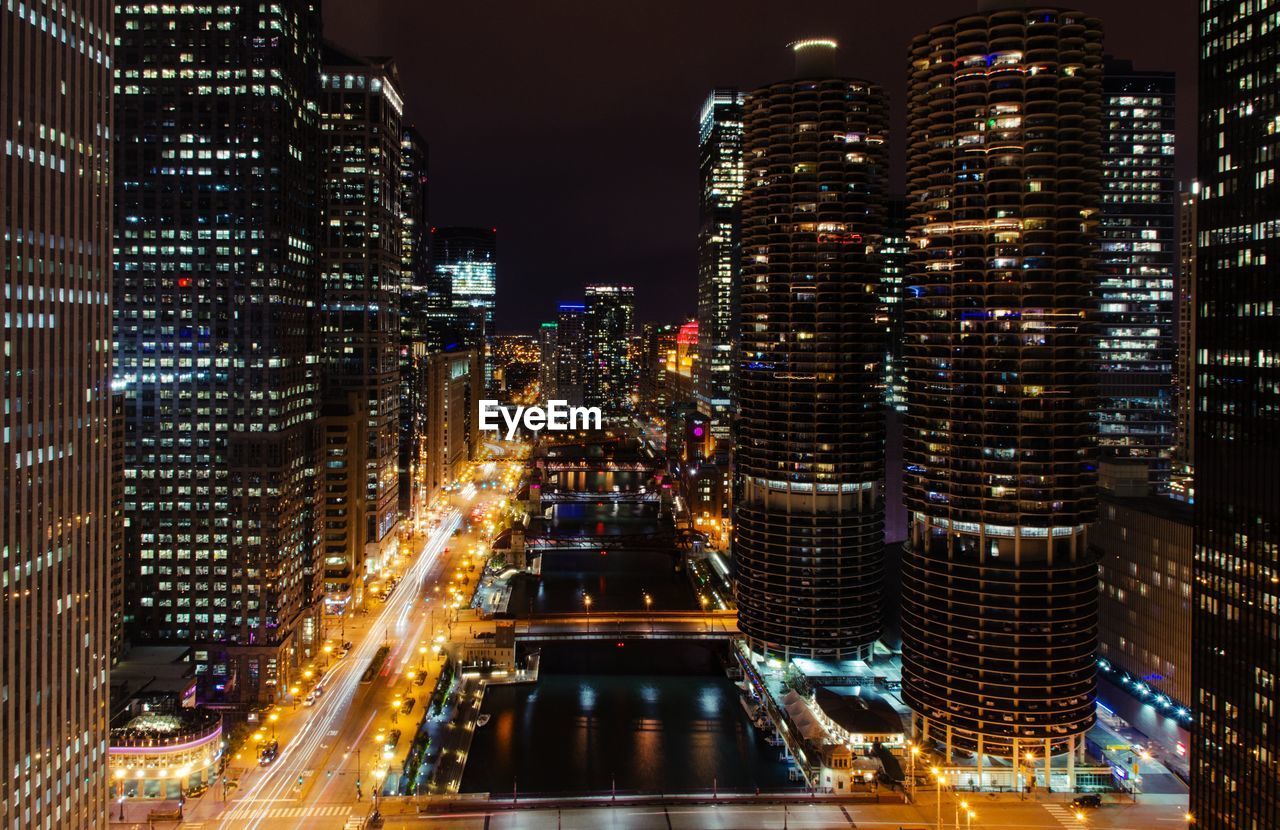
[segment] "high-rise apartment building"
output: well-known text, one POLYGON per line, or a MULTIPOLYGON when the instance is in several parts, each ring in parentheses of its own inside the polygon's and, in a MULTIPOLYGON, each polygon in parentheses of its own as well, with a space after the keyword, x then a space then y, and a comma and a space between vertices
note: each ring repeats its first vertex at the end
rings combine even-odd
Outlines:
POLYGON ((558 323, 554 321, 545 321, 540 324, 537 335, 539 358, 539 379, 541 398, 544 401, 556 398, 556 358, 558 323))
POLYGON ((1141 460, 1147 464, 1157 492, 1168 489, 1174 440, 1173 363, 1175 345, 1174 284, 1178 252, 1176 220, 1177 192, 1174 165, 1174 73, 1136 70, 1130 61, 1109 59, 1104 62, 1102 213, 1099 225, 1100 316, 1099 429, 1098 440, 1104 457, 1141 460))
POLYGON ((879 633, 883 551, 884 424, 879 393, 883 335, 877 323, 877 290, 881 277, 879 250, 886 222, 888 107, 880 87, 835 73, 835 41, 811 40, 791 44, 797 64, 792 78, 754 90, 745 100, 743 149, 741 343, 738 391, 739 419, 736 471, 741 487, 734 528, 739 624, 752 650, 784 658, 868 658, 879 633))
MULTIPOLYGON (((360 420, 361 441, 349 440, 348 447, 355 455, 351 473, 360 477, 364 512, 340 523, 325 521, 322 554, 325 569, 347 566, 357 575, 378 570, 383 559, 397 550, 398 542, 393 531, 399 517, 399 477, 401 372, 400 357, 400 296, 403 277, 403 240, 401 223, 403 104, 396 67, 389 59, 362 59, 325 46, 320 106, 323 149, 322 204, 320 258, 322 277, 321 314, 325 401, 354 405, 353 415, 360 420), (344 560, 353 548, 358 551, 356 562, 344 560), (354 547, 340 537, 355 534, 354 547)), ((324 514, 350 504, 345 492, 324 493, 324 514)))
POLYGON ((314 430, 319 398, 319 150, 320 14, 311 0, 282 0, 270 4, 121 6, 116 14, 115 217, 115 380, 125 397, 126 622, 133 642, 191 644, 203 699, 276 700, 319 639, 318 581, 314 580, 314 430))
POLYGON ((555 398, 568 401, 570 405, 582 406, 585 398, 588 346, 586 319, 586 306, 581 303, 560 303, 558 309, 555 360, 555 398))
POLYGON ((1195 350, 1195 530, 1192 659, 1197 726, 1192 754, 1191 811, 1199 828, 1270 828, 1280 826, 1280 778, 1276 770, 1280 739, 1276 725, 1280 680, 1278 562, 1280 558, 1280 388, 1280 283, 1275 275, 1280 252, 1280 79, 1275 72, 1280 43, 1276 4, 1201 0, 1198 156, 1199 191, 1195 350))
POLYGON ((729 417, 734 407, 733 381, 739 335, 738 328, 741 247, 739 205, 743 188, 742 142, 743 138, 743 93, 733 89, 716 89, 708 96, 701 109, 699 120, 699 198, 698 287, 699 354, 698 405, 703 413, 712 417, 712 432, 723 439, 729 436, 729 417))
POLYGON ((4 554, 0 602, 0 823, 4 828, 106 828, 107 820, 108 673, 111 657, 112 399, 110 377, 111 333, 111 180, 113 11, 108 0, 72 0, 55 4, 0 5, 0 200, 3 229, 0 252, 4 276, 3 455, 0 464, 0 539, 4 554))
POLYGON ((609 413, 618 413, 628 408, 633 385, 629 352, 630 339, 634 331, 634 287, 610 284, 593 284, 585 287, 586 341, 588 360, 585 377, 585 403, 589 406, 597 406, 609 413))
POLYGON ((1195 324, 1196 310, 1197 219, 1199 182, 1193 181, 1179 192, 1179 266, 1176 297, 1177 339, 1174 366, 1175 436, 1170 495, 1185 501, 1194 501, 1195 366, 1196 354, 1195 324))
POLYGON ((903 697, 916 714, 915 731, 949 747, 1016 760, 1082 750, 1084 734, 1094 722, 1098 565, 1088 546, 1087 529, 1096 519, 1094 330, 1090 328, 1102 170, 1102 32, 1100 22, 1075 11, 1011 8, 956 18, 915 37, 909 49, 908 124, 908 189, 914 249, 906 295, 904 356, 908 372, 904 483, 910 533, 903 560, 903 697))

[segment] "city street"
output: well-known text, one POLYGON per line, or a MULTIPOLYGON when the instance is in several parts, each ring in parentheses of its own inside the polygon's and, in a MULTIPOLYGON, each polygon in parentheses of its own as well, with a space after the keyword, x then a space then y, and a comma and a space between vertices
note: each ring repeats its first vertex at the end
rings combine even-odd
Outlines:
MULTIPOLYGON (((450 504, 439 512, 440 523, 406 564, 396 588, 384 602, 373 598, 367 612, 346 622, 343 636, 354 645, 346 657, 332 662, 319 684, 326 690, 314 706, 277 707, 278 720, 262 725, 268 741, 273 736, 280 741, 280 756, 267 768, 255 765, 253 747, 248 745, 229 771, 239 781, 224 803, 221 784, 186 805, 184 828, 271 828, 277 830, 343 827, 352 819, 361 819, 373 809, 375 788, 393 787, 434 688, 442 662, 434 649, 448 633, 454 595, 466 602, 483 570, 483 556, 472 571, 462 567, 462 561, 488 534, 479 524, 469 533, 453 533, 464 526, 471 511, 500 502, 507 494, 502 486, 478 487, 470 484, 448 497, 450 504), (391 648, 373 681, 361 683, 361 676, 384 644, 391 648), (393 728, 402 732, 392 753, 384 753, 385 738, 393 728), (425 665, 430 671, 424 683, 413 684, 413 675, 425 665), (413 711, 401 715, 397 703, 415 697, 413 711)), ((503 469, 478 465, 496 485, 503 469)), ((128 818, 146 817, 131 810, 128 818)))
MULTIPOLYGON (((575 806, 558 809, 551 804, 464 814, 460 813, 387 818, 387 828, 447 828, 459 830, 591 830, 598 828, 624 828, 628 830, 683 830, 760 828, 891 828, 895 830, 938 830, 934 802, 926 801, 917 806, 897 804, 815 803, 734 803, 707 804, 705 796, 696 803, 676 797, 661 803, 590 807, 575 806)), ((1065 803, 1022 802, 1015 799, 984 799, 976 805, 972 828, 990 828, 1062 830, 1066 828, 1110 828, 1114 830, 1180 830, 1186 827, 1183 807, 1173 804, 1113 804, 1088 812, 1084 822, 1079 822, 1065 803)), ((955 829, 952 801, 944 796, 941 828, 955 829)), ((961 827, 969 830, 962 817, 961 827)))

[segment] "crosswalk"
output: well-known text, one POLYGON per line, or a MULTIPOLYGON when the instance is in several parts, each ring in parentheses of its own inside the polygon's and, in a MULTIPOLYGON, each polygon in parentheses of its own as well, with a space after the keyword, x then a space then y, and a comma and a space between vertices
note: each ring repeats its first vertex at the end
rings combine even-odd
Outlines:
POLYGON ((1045 804, 1041 805, 1062 825, 1069 828, 1079 828, 1083 825, 1075 818, 1075 814, 1073 810, 1066 806, 1061 804, 1045 804))

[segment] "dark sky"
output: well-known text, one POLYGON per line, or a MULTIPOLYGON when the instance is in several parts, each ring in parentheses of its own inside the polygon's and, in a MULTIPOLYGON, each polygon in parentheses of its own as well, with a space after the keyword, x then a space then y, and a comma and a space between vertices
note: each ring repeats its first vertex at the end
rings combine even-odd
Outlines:
MULTIPOLYGON (((801 37, 828 36, 841 41, 840 71, 884 84, 894 110, 895 182, 901 187, 906 48, 912 36, 930 25, 975 10, 976 0, 453 0, 325 0, 326 36, 344 48, 367 55, 391 55, 398 62, 408 115, 430 142, 431 223, 497 226, 499 239, 498 328, 503 332, 528 330, 554 315, 555 302, 577 298, 588 281, 624 281, 635 285, 640 320, 676 320, 695 310, 697 208, 696 117, 707 92, 716 85, 749 89, 788 76, 792 60, 784 44, 801 37)), ((1108 54, 1131 59, 1140 68, 1178 72, 1179 176, 1188 179, 1194 170, 1196 7, 1194 0, 1081 0, 1070 5, 1103 19, 1108 54)))

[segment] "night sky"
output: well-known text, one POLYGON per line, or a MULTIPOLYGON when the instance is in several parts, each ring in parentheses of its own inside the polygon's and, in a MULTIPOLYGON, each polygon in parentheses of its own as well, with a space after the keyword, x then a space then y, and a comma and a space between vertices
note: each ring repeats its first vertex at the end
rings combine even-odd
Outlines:
MULTIPOLYGON (((894 189, 902 188, 906 48, 911 37, 933 24, 977 9, 975 0, 789 0, 720 0, 593 0, 496 0, 489 2, 426 0, 324 0, 325 36, 356 54, 393 56, 398 65, 410 119, 430 142, 431 224, 476 224, 498 228, 499 250, 497 323, 500 332, 527 331, 553 316, 556 302, 578 298, 589 281, 625 281, 636 286, 639 319, 673 321, 693 313, 696 304, 697 116, 703 99, 715 85, 748 89, 789 76, 793 61, 784 44, 803 37, 830 36, 841 42, 840 71, 884 84, 893 104, 894 189)), ((1194 174, 1196 7, 1194 0, 1081 0, 1070 5, 1103 19, 1107 53, 1133 60, 1137 68, 1178 72, 1179 178, 1194 174)))

